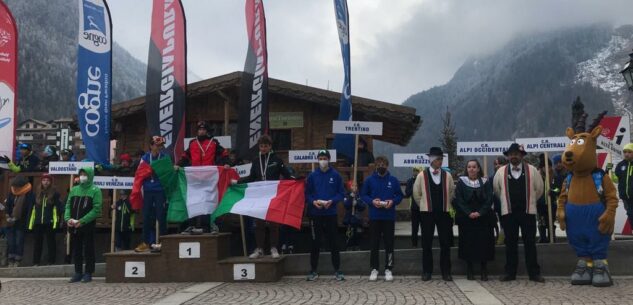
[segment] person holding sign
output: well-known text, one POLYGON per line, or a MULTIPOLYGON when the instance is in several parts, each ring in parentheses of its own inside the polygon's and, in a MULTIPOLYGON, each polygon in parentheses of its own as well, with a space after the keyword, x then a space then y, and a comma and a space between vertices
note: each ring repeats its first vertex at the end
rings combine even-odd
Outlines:
POLYGON ((312 242, 312 247, 310 257, 311 270, 307 278, 308 281, 315 281, 318 277, 317 268, 321 245, 321 238, 323 237, 328 241, 331 254, 332 264, 335 271, 335 277, 338 282, 344 280, 344 276, 340 269, 340 261, 338 239, 337 204, 344 199, 345 192, 341 175, 335 170, 329 166, 330 154, 327 150, 320 150, 317 155, 319 168, 313 171, 307 178, 305 188, 305 197, 310 223, 312 242))
POLYGON ((61 219, 62 213, 64 208, 60 198, 60 194, 55 189, 52 185, 52 176, 48 174, 43 174, 41 178, 41 186, 40 191, 32 208, 29 219, 29 230, 34 233, 34 244, 33 265, 36 266, 40 264, 44 239, 46 239, 48 254, 48 263, 51 265, 55 263, 56 257, 56 247, 55 232, 61 219))
POLYGON ((480 164, 478 160, 471 160, 467 162, 465 175, 460 177, 457 183, 454 202, 456 213, 455 219, 459 229, 459 257, 467 262, 467 280, 474 280, 473 263, 477 262, 481 264, 481 281, 488 281, 487 268, 487 262, 494 259, 495 243, 493 228, 496 221, 496 217, 492 209, 493 199, 492 181, 483 176, 483 172, 480 164))
POLYGON ((369 279, 371 281, 376 281, 379 273, 379 251, 380 241, 382 238, 385 248, 385 281, 393 281, 392 271, 394 263, 394 241, 395 219, 395 208, 401 202, 403 195, 398 179, 390 174, 387 169, 389 162, 385 156, 380 156, 375 159, 376 171, 364 181, 361 193, 361 198, 364 202, 369 203, 369 225, 371 242, 370 265, 372 269, 369 279))
POLYGON ((440 266, 443 281, 452 281, 450 255, 450 250, 452 239, 452 234, 453 220, 449 212, 452 208, 452 202, 455 187, 452 176, 447 172, 441 168, 444 154, 441 148, 437 147, 431 147, 428 155, 431 166, 420 173, 417 177, 413 187, 413 197, 419 204, 421 212, 422 234, 423 262, 423 271, 422 280, 427 281, 431 280, 433 268, 432 245, 435 228, 437 228, 440 245, 440 266))
POLYGON ((540 274, 540 267, 537 262, 536 243, 536 209, 537 200, 543 195, 544 189, 543 180, 538 170, 533 166, 523 161, 523 157, 527 154, 521 145, 514 143, 504 152, 510 163, 499 168, 495 176, 493 183, 495 195, 499 198, 501 205, 501 222, 505 232, 506 257, 505 274, 500 281, 515 281, 518 265, 518 238, 520 229, 525 251, 525 260, 530 281, 541 282, 546 281, 540 274))
MULTIPOLYGON (((282 176, 287 179, 295 179, 289 169, 285 166, 283 162, 272 150, 272 138, 267 135, 262 135, 258 142, 259 154, 254 162, 249 176, 244 178, 240 179, 239 183, 245 183, 258 181, 279 180, 282 176)), ((264 256, 263 249, 265 241, 266 230, 267 226, 269 230, 270 251, 272 259, 280 257, 277 247, 279 239, 279 225, 271 222, 267 222, 259 219, 255 219, 255 230, 256 248, 248 258, 255 259, 264 256)))
POLYGON ((70 279, 69 283, 82 282, 90 282, 95 269, 95 252, 94 239, 96 219, 101 216, 102 202, 102 190, 93 184, 94 175, 94 171, 92 167, 86 167, 79 170, 79 176, 80 184, 76 186, 72 187, 65 208, 65 213, 64 218, 71 231, 75 268, 75 273, 70 279), (85 270, 83 265, 85 259, 85 270))

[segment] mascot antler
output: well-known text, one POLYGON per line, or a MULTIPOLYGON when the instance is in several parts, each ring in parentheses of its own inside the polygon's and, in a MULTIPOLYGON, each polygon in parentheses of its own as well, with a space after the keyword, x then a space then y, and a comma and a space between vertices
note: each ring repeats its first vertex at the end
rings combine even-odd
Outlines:
POLYGON ((589 132, 590 132, 596 127, 600 124, 600 122, 602 119, 607 113, 607 111, 604 111, 599 114, 598 115, 594 120, 587 130, 589 132))

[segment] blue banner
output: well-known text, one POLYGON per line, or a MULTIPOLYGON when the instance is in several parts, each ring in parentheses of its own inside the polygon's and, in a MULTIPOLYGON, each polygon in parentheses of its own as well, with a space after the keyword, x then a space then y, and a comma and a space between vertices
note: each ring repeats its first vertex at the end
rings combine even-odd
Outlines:
MULTIPOLYGON (((344 80, 342 93, 340 102, 340 106, 338 120, 352 121, 351 87, 351 82, 349 26, 349 16, 347 4, 347 0, 334 0, 336 20, 344 67, 344 80)), ((354 159, 355 151, 354 136, 347 134, 336 134, 333 143, 333 147, 339 153, 347 158, 352 163, 354 159)))
POLYGON ((110 149, 110 119, 112 88, 112 32, 110 14, 107 4, 105 0, 78 0, 79 6, 79 23, 77 65, 77 115, 83 141, 86 148, 86 156, 88 160, 93 161, 97 164, 108 164, 110 149))

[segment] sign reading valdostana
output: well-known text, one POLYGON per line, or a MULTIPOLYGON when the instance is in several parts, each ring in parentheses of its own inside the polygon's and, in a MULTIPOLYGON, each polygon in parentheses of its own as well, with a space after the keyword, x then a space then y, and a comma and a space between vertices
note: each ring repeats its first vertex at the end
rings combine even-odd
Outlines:
POLYGON ((79 170, 85 167, 94 167, 94 162, 71 162, 58 161, 54 162, 49 162, 49 174, 58 175, 74 175, 78 174, 79 170))
POLYGON ((247 163, 249 164, 240 165, 232 167, 232 168, 236 170, 240 178, 243 178, 249 176, 251 171, 252 163, 247 163))
POLYGON ((333 121, 333 133, 338 134, 348 134, 371 135, 382 135, 383 126, 383 122, 355 121, 333 121))
MULTIPOLYGON (((319 150, 292 150, 288 152, 288 156, 289 163, 317 163, 318 159, 317 157, 319 150)), ((335 163, 337 159, 336 150, 328 150, 330 154, 330 160, 335 163)))
MULTIPOLYGON (((232 148, 231 141, 231 136, 217 136, 212 138, 215 139, 219 142, 222 147, 226 149, 230 149, 232 148)), ((184 141, 184 145, 185 149, 188 149, 190 141, 196 139, 192 137, 190 138, 185 138, 184 141)))
MULTIPOLYGON (((394 167, 405 167, 426 166, 430 166, 430 161, 428 155, 424 153, 420 153, 406 154, 397 153, 393 155, 393 159, 394 167)), ((448 167, 448 154, 447 155, 445 152, 441 167, 448 167)))
POLYGON ((545 137, 541 138, 526 138, 516 139, 517 144, 523 145, 526 152, 553 152, 564 151, 566 147, 570 142, 570 139, 567 137, 545 137))
POLYGON ((106 189, 121 190, 119 189, 127 190, 132 189, 133 185, 134 179, 133 177, 124 177, 102 176, 95 176, 93 181, 94 185, 102 189, 106 189))
POLYGON ((597 140, 597 144, 612 154, 614 157, 623 158, 623 146, 631 142, 630 133, 630 122, 628 117, 614 116, 609 117, 605 117, 599 122, 603 129, 601 134, 597 140))
POLYGON ((512 143, 512 141, 487 141, 483 142, 457 142, 457 155, 466 156, 494 156, 503 155, 503 152, 507 150, 512 143))

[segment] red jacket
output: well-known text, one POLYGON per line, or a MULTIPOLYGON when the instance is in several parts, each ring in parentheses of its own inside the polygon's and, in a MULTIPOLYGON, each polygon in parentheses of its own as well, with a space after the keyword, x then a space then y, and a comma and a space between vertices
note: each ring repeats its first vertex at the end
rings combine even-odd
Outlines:
POLYGON ((181 166, 201 166, 220 165, 224 165, 228 157, 228 152, 219 143, 216 139, 205 137, 201 141, 197 138, 191 140, 188 147, 182 156, 178 164, 181 166))

